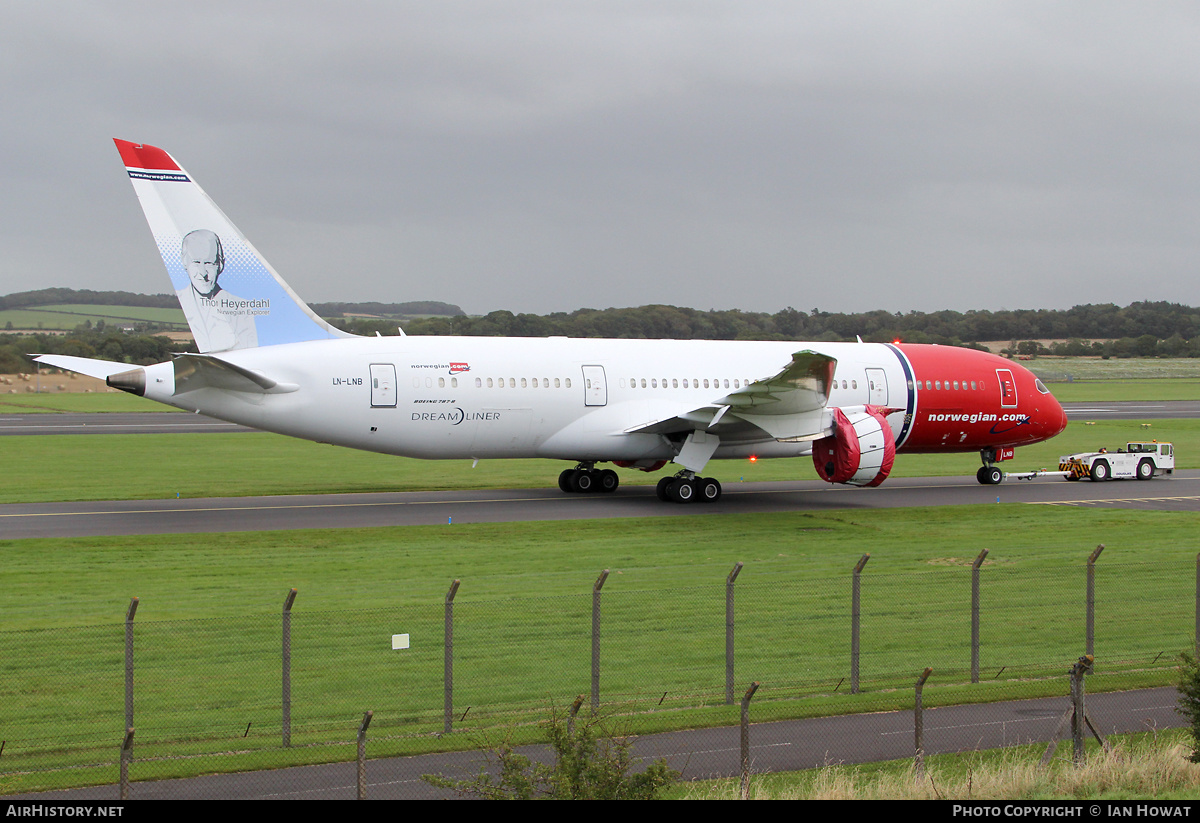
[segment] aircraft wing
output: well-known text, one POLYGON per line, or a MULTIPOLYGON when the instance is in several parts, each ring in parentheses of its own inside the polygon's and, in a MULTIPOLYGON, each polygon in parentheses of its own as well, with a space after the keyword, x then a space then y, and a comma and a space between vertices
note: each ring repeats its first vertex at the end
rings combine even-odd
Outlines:
POLYGON ((668 416, 664 416, 627 429, 627 433, 649 433, 666 434, 703 429, 710 431, 725 439, 764 434, 778 440, 803 440, 816 439, 828 433, 830 422, 825 412, 836 364, 835 358, 804 349, 793 354, 791 361, 778 373, 752 382, 741 388, 709 403, 668 416))

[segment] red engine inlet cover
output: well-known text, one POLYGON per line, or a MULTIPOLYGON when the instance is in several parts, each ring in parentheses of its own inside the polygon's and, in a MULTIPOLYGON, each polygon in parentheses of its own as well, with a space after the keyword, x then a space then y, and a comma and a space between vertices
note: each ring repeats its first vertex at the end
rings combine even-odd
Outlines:
POLYGON ((834 409, 834 435, 815 441, 812 454, 815 468, 821 479, 830 482, 861 486, 877 486, 885 480, 893 466, 895 454, 895 440, 885 416, 895 410, 869 405, 844 411, 840 408, 834 409))

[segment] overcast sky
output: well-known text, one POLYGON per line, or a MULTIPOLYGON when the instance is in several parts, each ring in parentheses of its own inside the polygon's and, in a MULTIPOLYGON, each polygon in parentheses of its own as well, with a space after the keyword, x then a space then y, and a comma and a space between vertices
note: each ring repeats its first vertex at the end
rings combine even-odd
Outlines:
POLYGON ((170 285, 111 137, 167 148, 306 300, 448 300, 471 313, 564 311, 655 303, 774 312, 787 306, 834 311, 1032 308, 1157 299, 1200 305, 1200 4, 1179 2, 621 2, 261 2, 137 3, 0 1, 0 211, 0 294, 52 286, 165 293, 170 285))

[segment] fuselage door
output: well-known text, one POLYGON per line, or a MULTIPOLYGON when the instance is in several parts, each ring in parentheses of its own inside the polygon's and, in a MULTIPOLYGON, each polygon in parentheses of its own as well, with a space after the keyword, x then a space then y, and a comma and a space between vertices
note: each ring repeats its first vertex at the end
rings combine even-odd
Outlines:
POLYGON ((396 370, 394 364, 370 364, 371 390, 371 408, 386 407, 396 407, 397 403, 396 380, 396 370))
POLYGON ((1018 404, 1016 386, 1011 370, 1007 369, 995 369, 1000 387, 1001 395, 1001 408, 1016 408, 1018 404))
POLYGON ((582 367, 585 390, 585 406, 605 406, 607 402, 607 393, 604 366, 594 365, 586 365, 582 367))
POLYGON ((888 397, 888 393, 885 370, 881 369, 869 368, 866 371, 870 399, 869 403, 875 405, 887 405, 888 397))

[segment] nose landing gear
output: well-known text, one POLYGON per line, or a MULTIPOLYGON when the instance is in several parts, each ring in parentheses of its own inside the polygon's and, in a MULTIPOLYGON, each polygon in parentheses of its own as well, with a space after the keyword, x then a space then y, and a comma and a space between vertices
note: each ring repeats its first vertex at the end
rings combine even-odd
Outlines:
POLYGON ((984 464, 977 472, 977 479, 980 484, 989 485, 993 485, 1001 483, 1004 478, 1004 474, 1000 468, 994 464, 996 456, 996 450, 990 448, 979 451, 984 464))

